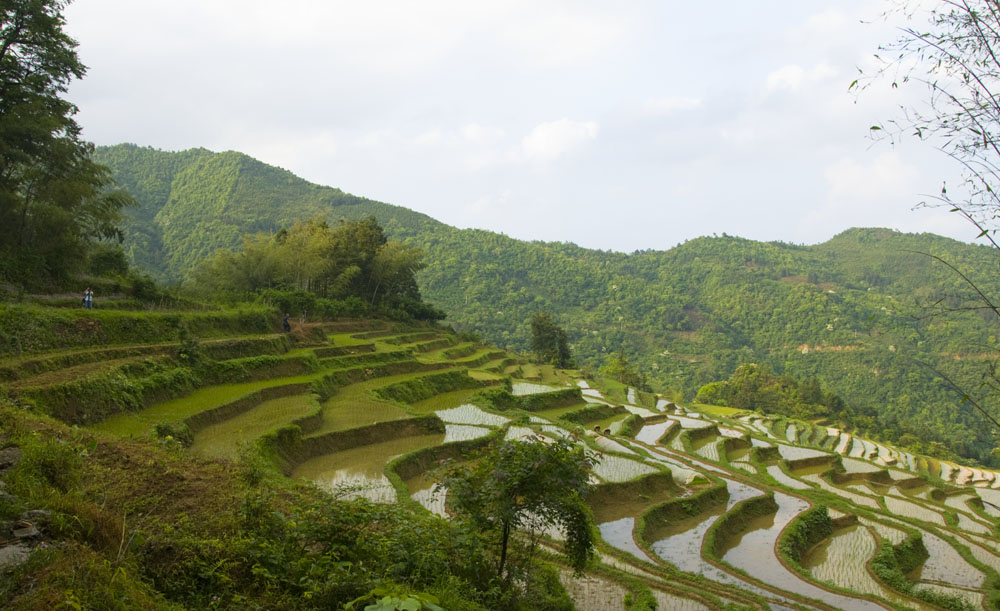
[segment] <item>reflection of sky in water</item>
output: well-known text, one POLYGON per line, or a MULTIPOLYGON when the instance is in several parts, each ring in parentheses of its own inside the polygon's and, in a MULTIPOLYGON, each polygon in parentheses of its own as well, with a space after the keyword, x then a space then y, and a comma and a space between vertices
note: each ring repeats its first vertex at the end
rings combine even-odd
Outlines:
POLYGON ((447 424, 445 427, 445 438, 443 443, 448 443, 456 441, 462 441, 476 439, 490 434, 491 430, 487 428, 477 426, 465 425, 447 424))
POLYGON ((810 458, 820 456, 830 456, 827 452, 783 444, 778 444, 779 453, 781 457, 787 460, 794 460, 806 458, 810 458))
POLYGON ((780 483, 792 489, 805 490, 812 488, 809 485, 784 473, 778 465, 772 465, 767 467, 767 473, 780 483))
POLYGON ((486 412, 476 406, 470 404, 466 404, 458 407, 444 410, 439 410, 434 413, 445 423, 476 425, 495 426, 499 427, 508 422, 508 418, 486 412))
POLYGON ((598 525, 602 537, 607 543, 640 559, 646 561, 650 560, 643 550, 636 544, 633 538, 633 532, 635 517, 626 517, 615 521, 602 523, 598 525))
POLYGON ((741 536, 734 539, 733 546, 722 555, 724 561, 745 571, 750 575, 770 585, 823 601, 839 609, 878 610, 884 609, 881 605, 861 599, 830 592, 805 581, 773 559, 775 541, 782 528, 797 515, 808 508, 808 503, 800 499, 776 491, 774 497, 779 507, 774 515, 760 521, 761 527, 747 531, 741 536), (768 562, 760 562, 764 558, 769 558, 768 562))
POLYGON ((517 382, 512 384, 512 394, 515 396, 524 396, 545 393, 555 391, 561 389, 554 387, 545 385, 526 382, 517 382))

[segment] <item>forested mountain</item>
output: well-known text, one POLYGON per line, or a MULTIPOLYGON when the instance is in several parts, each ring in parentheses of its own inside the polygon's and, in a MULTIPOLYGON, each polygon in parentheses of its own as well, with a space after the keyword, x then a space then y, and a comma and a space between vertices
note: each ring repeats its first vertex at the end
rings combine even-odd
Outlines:
POLYGON ((572 244, 519 241, 490 231, 455 229, 416 212, 313 184, 236 152, 215 153, 202 149, 174 153, 128 145, 99 148, 95 156, 140 203, 125 225, 126 249, 133 261, 159 278, 174 281, 217 248, 238 248, 245 233, 274 231, 320 214, 331 220, 376 217, 390 237, 424 249, 426 268, 417 276, 424 299, 445 311, 456 329, 475 331, 497 345, 526 351, 531 343, 530 320, 535 312, 545 310, 567 331, 574 357, 583 365, 596 369, 608 355, 621 350, 638 366, 654 390, 693 397, 702 384, 727 379, 740 364, 755 362, 799 380, 814 378, 844 399, 848 419, 876 438, 897 441, 906 433, 923 440, 923 451, 945 453, 938 441, 961 455, 989 463, 998 435, 928 365, 974 391, 983 367, 998 351, 995 322, 979 310, 967 310, 972 294, 958 275, 929 254, 954 264, 993 295, 1000 291, 995 271, 998 260, 994 251, 929 234, 911 235, 880 229, 851 229, 817 246, 757 242, 728 236, 698 238, 666 251, 640 251, 629 254, 585 249, 572 244))

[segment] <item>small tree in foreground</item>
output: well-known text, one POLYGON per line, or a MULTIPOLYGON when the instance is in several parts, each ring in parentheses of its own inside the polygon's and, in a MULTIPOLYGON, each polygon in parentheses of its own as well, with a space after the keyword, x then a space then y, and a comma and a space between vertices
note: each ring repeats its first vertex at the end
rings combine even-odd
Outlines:
POLYGON ((496 575, 509 583, 512 576, 508 568, 508 551, 511 546, 511 535, 516 531, 527 531, 531 536, 528 548, 528 564, 534 547, 534 535, 554 527, 560 528, 565 534, 564 552, 573 568, 581 571, 594 553, 593 517, 582 499, 590 489, 589 477, 593 462, 579 445, 568 439, 549 442, 536 438, 515 440, 494 444, 486 448, 471 461, 452 465, 447 470, 440 486, 447 487, 449 507, 478 530, 496 539, 499 555, 496 575))

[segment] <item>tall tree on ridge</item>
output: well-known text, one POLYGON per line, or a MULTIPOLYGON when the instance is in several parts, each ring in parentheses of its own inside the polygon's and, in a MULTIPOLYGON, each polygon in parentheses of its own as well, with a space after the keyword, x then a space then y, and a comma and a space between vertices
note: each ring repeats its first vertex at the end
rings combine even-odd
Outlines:
POLYGON ((65 23, 62 12, 69 2, 54 0, 1 0, 0 5, 0 278, 22 282, 61 279, 84 263, 82 253, 90 240, 121 237, 117 227, 121 208, 135 202, 123 191, 111 190, 113 183, 108 169, 91 161, 92 145, 81 139, 81 128, 73 118, 78 108, 61 97, 72 80, 83 76, 85 69, 75 52, 76 43, 62 30, 65 23))

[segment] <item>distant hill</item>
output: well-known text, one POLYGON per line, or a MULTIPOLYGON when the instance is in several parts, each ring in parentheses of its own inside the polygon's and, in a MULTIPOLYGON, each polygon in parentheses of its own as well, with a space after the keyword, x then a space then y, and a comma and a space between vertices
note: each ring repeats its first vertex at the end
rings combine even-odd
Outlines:
POLYGON ((702 384, 727 378, 740 363, 758 362, 800 379, 814 376, 844 399, 852 418, 876 437, 896 442, 906 432, 928 442, 939 441, 963 456, 989 463, 998 436, 921 361, 973 389, 984 361, 1000 353, 995 322, 976 310, 931 317, 930 304, 960 309, 969 303, 969 292, 955 273, 922 252, 936 255, 963 269, 988 291, 999 292, 995 251, 930 234, 903 234, 883 229, 851 229, 818 246, 803 246, 776 242, 764 243, 729 236, 697 238, 667 251, 639 251, 629 254, 586 249, 572 244, 521 241, 489 231, 455 229, 420 213, 309 183, 289 173, 236 152, 215 153, 202 149, 170 153, 131 145, 98 148, 95 156, 141 204, 125 226, 126 248, 133 261, 160 279, 174 281, 215 248, 237 248, 244 232, 271 231, 320 213, 332 220, 375 216, 393 239, 404 239, 425 250, 428 267, 418 276, 424 298, 445 311, 455 328, 475 331, 503 348, 528 349, 531 313, 548 309, 568 332, 574 353, 582 364, 596 369, 607 355, 622 349, 639 367, 655 390, 682 393, 690 399, 702 384))

